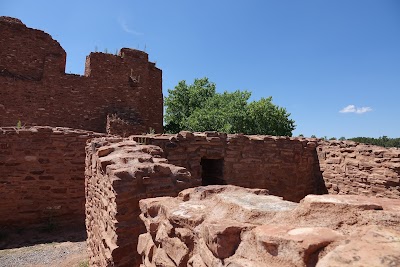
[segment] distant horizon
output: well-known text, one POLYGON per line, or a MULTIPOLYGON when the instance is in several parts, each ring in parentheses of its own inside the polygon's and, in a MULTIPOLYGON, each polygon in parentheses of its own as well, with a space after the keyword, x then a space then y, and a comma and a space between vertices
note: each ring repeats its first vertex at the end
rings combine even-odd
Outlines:
POLYGON ((136 1, 123 1, 111 4, 105 1, 57 2, 49 5, 47 1, 1 0, 0 5, 0 15, 18 18, 28 27, 43 30, 57 40, 67 53, 66 73, 82 75, 86 56, 93 52, 104 52, 106 48, 110 54, 124 47, 142 50, 149 54, 149 60, 163 71, 163 96, 183 79, 192 84, 194 79, 206 77, 217 85, 217 92, 240 90, 252 91, 252 100, 272 96, 274 104, 286 108, 297 126, 292 136, 301 135, 334 138, 378 137, 387 136, 394 139, 400 136, 400 125, 395 122, 400 113, 400 15, 400 2, 393 0, 376 1, 366 0, 323 2, 314 0, 278 2, 274 1, 232 2, 224 0, 216 2, 207 0, 200 3, 155 1, 151 3, 136 1))

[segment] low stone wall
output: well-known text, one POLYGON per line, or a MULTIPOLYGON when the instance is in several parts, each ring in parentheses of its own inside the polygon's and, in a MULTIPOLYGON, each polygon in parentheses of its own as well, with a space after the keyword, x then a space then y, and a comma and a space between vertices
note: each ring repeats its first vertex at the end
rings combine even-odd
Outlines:
POLYGON ((202 159, 222 159, 223 165, 222 184, 228 184, 251 188, 267 188, 271 194, 281 196, 287 200, 298 201, 310 194, 348 194, 367 195, 392 198, 400 198, 400 149, 361 144, 349 141, 326 141, 315 139, 263 136, 228 135, 214 132, 198 133, 182 132, 176 135, 140 136, 131 136, 133 139, 162 147, 168 160, 175 165, 186 167, 196 179, 202 179, 203 174, 202 159))
POLYGON ((238 134, 232 135, 213 132, 198 133, 182 132, 176 135, 142 136, 130 136, 135 140, 159 146, 165 151, 165 155, 170 163, 187 168, 195 179, 204 179, 204 160, 219 160, 222 165, 220 179, 214 184, 228 184, 251 188, 266 188, 273 195, 282 196, 285 200, 298 201, 308 194, 316 193, 321 190, 317 187, 323 184, 322 177, 314 175, 319 168, 316 150, 317 140, 311 140, 285 137, 265 136, 250 136, 238 134))
POLYGON ((368 145, 351 142, 329 141, 331 142, 321 142, 317 148, 319 163, 322 176, 329 194, 352 194, 394 198, 400 198, 400 149, 394 148, 386 148, 372 145, 368 145))
POLYGON ((85 199, 84 188, 84 176, 85 148, 86 140, 101 135, 90 131, 45 127, 18 128, 4 127, 0 129, 0 194, 1 198, 0 211, 0 227, 34 227, 35 225, 44 227, 63 226, 84 226, 85 213, 84 208, 85 199))
POLYGON ((86 147, 86 223, 90 261, 91 266, 140 266, 140 258, 136 251, 138 236, 146 230, 139 218, 140 211, 138 203, 140 199, 158 196, 175 196, 181 189, 199 185, 199 181, 191 178, 190 174, 185 168, 172 165, 162 156, 163 152, 159 147, 151 145, 142 145, 130 140, 119 138, 97 138, 88 143, 86 147))
POLYGON ((142 212, 140 216, 146 226, 147 232, 139 236, 138 251, 142 256, 142 267, 163 266, 191 266, 204 267, 208 266, 297 267, 315 266, 319 267, 338 266, 398 266, 400 262, 399 256, 400 246, 400 200, 360 196, 317 195, 309 195, 300 203, 285 201, 278 197, 266 195, 264 190, 246 189, 233 186, 208 186, 183 190, 177 198, 165 197, 141 200, 140 207, 142 212))

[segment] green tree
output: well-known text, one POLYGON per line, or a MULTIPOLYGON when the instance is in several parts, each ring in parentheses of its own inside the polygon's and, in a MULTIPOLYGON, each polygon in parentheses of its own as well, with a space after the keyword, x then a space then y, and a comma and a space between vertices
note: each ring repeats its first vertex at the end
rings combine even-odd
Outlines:
POLYGON ((209 98, 212 98, 216 93, 215 84, 208 81, 208 78, 196 79, 192 85, 187 85, 185 81, 180 81, 174 90, 168 89, 168 97, 165 98, 164 103, 166 107, 166 113, 164 119, 166 124, 165 131, 175 133, 186 128, 184 124, 186 120, 195 110, 203 108, 209 98))
POLYGON ((184 129, 194 131, 202 131, 213 130, 223 132, 232 133, 239 132, 246 133, 246 127, 248 123, 248 116, 246 108, 248 100, 251 94, 246 91, 236 91, 232 93, 225 92, 221 94, 216 94, 207 100, 203 107, 195 109, 182 123, 184 129))
POLYGON ((267 98, 262 98, 258 101, 254 101, 248 104, 248 108, 249 120, 247 124, 248 126, 248 131, 245 133, 252 134, 266 134, 288 136, 292 136, 292 132, 295 128, 294 121, 289 119, 290 113, 287 113, 286 109, 275 105, 272 102, 272 96, 267 98))
POLYGON ((289 118, 290 114, 283 108, 277 106, 272 103, 272 98, 262 98, 258 101, 249 102, 251 93, 247 91, 236 91, 232 92, 216 93, 216 89, 215 84, 210 82, 206 77, 202 79, 196 79, 192 85, 187 85, 185 81, 181 81, 173 90, 168 90, 169 94, 165 99, 166 110, 165 119, 165 130, 171 133, 175 133, 181 130, 200 131, 217 131, 229 133, 264 134, 291 136, 295 126, 294 121, 289 118))

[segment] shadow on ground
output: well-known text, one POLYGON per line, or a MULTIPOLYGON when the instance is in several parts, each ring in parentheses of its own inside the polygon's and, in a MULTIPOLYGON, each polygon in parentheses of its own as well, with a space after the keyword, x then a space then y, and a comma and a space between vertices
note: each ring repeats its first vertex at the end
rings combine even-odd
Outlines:
POLYGON ((86 231, 84 226, 70 227, 66 228, 50 227, 22 228, 15 227, 9 226, 4 227, 0 227, 0 249, 5 249, 16 248, 35 245, 40 244, 56 242, 78 242, 85 241, 87 237, 86 231))

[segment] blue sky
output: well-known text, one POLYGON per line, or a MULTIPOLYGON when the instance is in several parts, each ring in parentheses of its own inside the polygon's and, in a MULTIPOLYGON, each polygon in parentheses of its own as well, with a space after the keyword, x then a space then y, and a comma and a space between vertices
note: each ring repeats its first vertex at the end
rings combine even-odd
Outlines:
POLYGON ((378 136, 400 137, 400 0, 337 0, 333 1, 289 0, 229 1, 225 0, 181 1, 170 0, 148 1, 42 1, 0 0, 0 14, 19 18, 28 26, 46 31, 63 46, 67 53, 67 72, 82 74, 86 55, 95 50, 113 52, 122 47, 129 47, 144 50, 149 53, 150 60, 163 70, 163 87, 164 95, 182 79, 190 83, 196 78, 207 77, 216 84, 218 91, 248 90, 252 92, 252 101, 272 95, 274 103, 287 109, 297 126, 294 135, 300 134, 333 137, 378 136))

